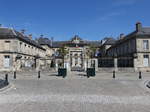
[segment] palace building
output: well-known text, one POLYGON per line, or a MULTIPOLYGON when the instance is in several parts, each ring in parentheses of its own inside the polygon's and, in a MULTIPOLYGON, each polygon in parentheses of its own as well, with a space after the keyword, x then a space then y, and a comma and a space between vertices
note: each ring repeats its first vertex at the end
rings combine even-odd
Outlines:
POLYGON ((134 31, 127 35, 121 34, 119 38, 107 37, 101 40, 91 41, 85 40, 77 35, 76 35, 69 40, 63 41, 56 41, 52 38, 46 38, 42 35, 38 38, 34 40, 31 35, 26 35, 24 31, 19 32, 14 29, 10 28, 0 27, 0 71, 35 70, 58 70, 58 68, 63 67, 67 68, 68 71, 86 71, 87 68, 94 67, 98 71, 104 71, 102 70, 111 71, 115 71, 113 70, 120 71, 124 70, 137 71, 150 71, 150 27, 143 27, 141 23, 138 22, 134 31))
POLYGON ((14 71, 22 69, 27 69, 38 68, 41 64, 41 67, 43 62, 39 62, 41 61, 38 59, 41 59, 45 57, 45 51, 47 51, 33 40, 32 39, 32 35, 26 36, 25 37, 24 32, 19 32, 13 29, 9 28, 0 27, 0 70, 3 71, 14 71))
MULTIPOLYGON (((101 44, 101 41, 88 41, 82 40, 79 36, 75 35, 71 40, 65 41, 54 41, 49 43, 51 43, 51 47, 53 54, 54 52, 53 57, 54 55, 55 59, 56 68, 63 67, 69 68, 68 69, 69 71, 80 70, 86 70, 86 68, 93 66, 98 66, 97 60, 96 57, 96 52, 101 44), (63 50, 65 52, 63 53, 58 51, 63 50), (65 55, 62 55, 63 54, 65 55)), ((46 42, 47 38, 46 38, 42 40, 41 41, 41 37, 39 40, 39 43, 42 43, 42 45, 46 45, 47 41, 46 42), (43 43, 44 41, 45 43, 45 44, 43 43)))
POLYGON ((106 56, 113 57, 115 57, 114 56, 118 58, 118 62, 117 66, 120 67, 134 67, 135 70, 138 71, 136 70, 146 71, 150 71, 150 27, 144 27, 143 28, 142 23, 138 22, 136 25, 135 31, 134 31, 127 35, 123 35, 123 34, 120 35, 120 39, 116 41, 114 45, 112 45, 108 50, 107 48, 107 52, 106 56))

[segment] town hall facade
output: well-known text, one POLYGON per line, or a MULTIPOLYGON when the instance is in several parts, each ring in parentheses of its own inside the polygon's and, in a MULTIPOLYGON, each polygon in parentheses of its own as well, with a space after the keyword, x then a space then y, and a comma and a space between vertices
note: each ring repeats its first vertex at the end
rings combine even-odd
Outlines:
POLYGON ((68 71, 86 71, 87 68, 94 68, 98 71, 104 71, 102 70, 110 71, 108 70, 117 71, 125 70, 138 71, 150 71, 150 27, 142 27, 142 23, 138 22, 135 26, 135 30, 127 35, 120 34, 119 38, 107 37, 101 40, 93 41, 84 40, 84 39, 77 35, 73 36, 70 40, 64 41, 56 41, 52 39, 47 38, 42 35, 38 38, 34 40, 31 34, 27 36, 23 30, 19 32, 12 28, 0 27, 0 71, 11 71, 34 70, 58 70, 58 68, 67 68, 68 71))

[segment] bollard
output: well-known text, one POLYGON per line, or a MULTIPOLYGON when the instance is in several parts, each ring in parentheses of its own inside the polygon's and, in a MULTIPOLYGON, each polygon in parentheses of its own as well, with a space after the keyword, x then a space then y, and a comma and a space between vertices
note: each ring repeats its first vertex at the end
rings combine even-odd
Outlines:
POLYGON ((38 71, 38 78, 39 80, 41 76, 40 75, 40 71, 38 71))
POLYGON ((115 71, 113 71, 113 78, 115 79, 116 78, 115 73, 115 71))
POLYGON ((139 79, 142 79, 142 74, 140 70, 139 75, 139 79))
POLYGON ((16 79, 16 70, 14 73, 14 79, 16 79))
POLYGON ((91 78, 90 77, 87 73, 87 78, 91 78))
POLYGON ((7 86, 8 84, 8 74, 5 74, 5 82, 7 86))

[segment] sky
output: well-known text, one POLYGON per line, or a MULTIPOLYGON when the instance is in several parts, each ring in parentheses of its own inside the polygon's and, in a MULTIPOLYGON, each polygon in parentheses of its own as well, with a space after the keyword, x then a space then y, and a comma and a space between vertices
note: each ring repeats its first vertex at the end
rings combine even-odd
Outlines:
POLYGON ((71 39, 74 35, 78 35, 85 40, 100 40, 106 37, 112 37, 116 38, 122 33, 127 34, 135 30, 135 26, 136 22, 141 22, 145 26, 150 26, 150 0, 0 0, 0 23, 5 27, 12 27, 17 30, 25 29, 27 34, 32 34, 34 38, 40 37, 41 33, 45 37, 51 38, 52 36, 56 40, 66 40, 71 39))

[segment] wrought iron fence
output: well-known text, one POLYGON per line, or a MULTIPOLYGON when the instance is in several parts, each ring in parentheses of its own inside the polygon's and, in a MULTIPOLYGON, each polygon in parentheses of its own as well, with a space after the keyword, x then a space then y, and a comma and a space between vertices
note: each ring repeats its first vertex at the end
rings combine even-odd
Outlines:
POLYGON ((98 67, 114 67, 114 59, 112 58, 102 58, 98 59, 98 67))

